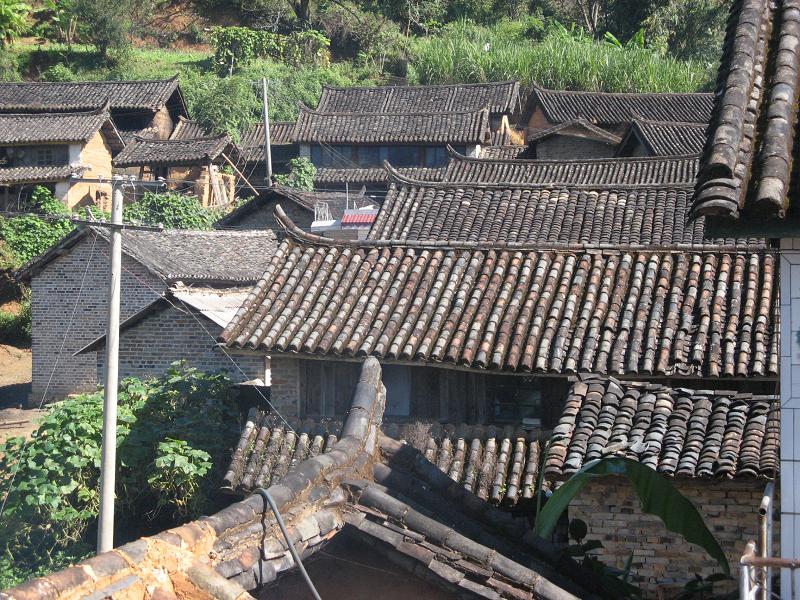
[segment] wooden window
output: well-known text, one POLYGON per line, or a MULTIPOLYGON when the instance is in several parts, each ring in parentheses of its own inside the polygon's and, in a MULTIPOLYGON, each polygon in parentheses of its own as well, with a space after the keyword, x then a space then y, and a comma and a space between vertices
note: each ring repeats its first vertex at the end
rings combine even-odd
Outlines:
POLYGON ((50 148, 41 148, 36 151, 36 166, 49 166, 54 164, 54 159, 53 150, 50 148))
POLYGON ((445 147, 425 147, 425 159, 424 163, 426 167, 436 167, 445 166, 448 161, 448 155, 445 147))
POLYGON ((421 148, 418 146, 407 146, 399 145, 389 147, 389 162, 396 167, 402 167, 417 166, 421 165, 420 160, 421 148))
POLYGON ((487 375, 484 379, 486 408, 490 419, 498 423, 521 423, 529 425, 541 425, 542 393, 540 381, 534 377, 520 376, 487 375))
POLYGON ((301 411, 304 416, 320 416, 325 417, 342 416, 346 414, 351 404, 353 392, 358 381, 361 364, 355 363, 309 360, 300 360, 300 379, 301 411))

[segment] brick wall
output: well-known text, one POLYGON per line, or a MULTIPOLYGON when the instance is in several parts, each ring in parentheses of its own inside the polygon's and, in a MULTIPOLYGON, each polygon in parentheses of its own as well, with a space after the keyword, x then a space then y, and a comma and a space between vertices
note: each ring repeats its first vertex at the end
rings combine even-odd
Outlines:
POLYGON ((592 158, 604 158, 613 157, 616 150, 615 146, 594 140, 577 136, 559 135, 552 136, 535 142, 536 159, 569 159, 592 158))
POLYGON ((272 405, 285 417, 298 416, 300 392, 299 388, 300 376, 300 370, 299 359, 287 356, 272 355, 271 360, 271 370, 270 374, 271 380, 270 397, 272 405))
MULTIPOLYGON (((215 349, 215 339, 221 331, 221 327, 204 316, 197 314, 205 329, 201 327, 192 315, 169 306, 149 315, 138 323, 121 333, 119 355, 119 378, 131 376, 143 378, 162 375, 174 361, 186 360, 188 364, 208 373, 226 371, 234 382, 239 382, 257 378, 264 380, 265 358, 254 355, 233 356, 236 362, 244 372, 244 376, 219 349, 215 349)), ((104 380, 105 353, 101 351, 96 353, 97 376, 99 381, 104 380)))
MULTIPOLYGON (((106 326, 108 279, 108 243, 99 237, 92 253, 92 236, 88 235, 68 252, 53 261, 40 273, 32 278, 32 334, 33 376, 31 402, 37 403, 41 400, 69 323, 87 261, 90 263, 77 311, 47 393, 46 401, 57 400, 68 394, 94 390, 98 383, 96 357, 92 354, 73 357, 73 353, 103 334, 106 326)), ((123 254, 122 263, 124 268, 121 283, 121 319, 123 320, 154 300, 158 295, 146 287, 145 283, 159 292, 165 287, 162 281, 151 273, 142 265, 123 254)))
MULTIPOLYGON (((599 553, 605 563, 621 568, 633 551, 632 572, 636 583, 646 591, 646 596, 652 598, 662 597, 671 598, 696 572, 704 576, 719 570, 714 560, 708 557, 704 550, 688 543, 681 537, 668 531, 656 516, 642 514, 637 496, 627 481, 621 478, 606 478, 589 483, 569 506, 569 517, 583 519, 589 526, 588 539, 599 539, 604 547, 599 553)), ((757 539, 758 523, 758 509, 766 483, 762 480, 754 481, 719 481, 674 479, 673 483, 696 507, 725 552, 734 575, 738 575, 738 563, 747 541, 757 539)), ((774 534, 777 548, 778 526, 776 521, 774 534)))
MULTIPOLYGON (((249 229, 256 230, 271 229, 282 233, 282 228, 274 217, 275 203, 271 202, 263 206, 244 216, 229 226, 239 229, 249 229)), ((300 207, 296 204, 287 200, 279 203, 284 211, 295 224, 302 229, 309 230, 314 218, 313 212, 300 207)))

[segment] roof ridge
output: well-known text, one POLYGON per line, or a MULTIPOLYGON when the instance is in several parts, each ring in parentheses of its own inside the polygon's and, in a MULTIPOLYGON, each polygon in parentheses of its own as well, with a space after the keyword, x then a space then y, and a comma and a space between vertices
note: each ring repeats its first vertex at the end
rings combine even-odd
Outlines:
POLYGON ((323 93, 325 89, 338 90, 346 90, 399 89, 412 89, 466 87, 482 87, 508 85, 518 84, 520 80, 510 79, 509 80, 486 82, 435 84, 396 85, 370 86, 332 86, 327 84, 323 84, 323 93))
POLYGON ((139 79, 117 80, 92 80, 70 81, 34 81, 12 82, 0 82, 0 86, 17 86, 21 87, 26 86, 40 85, 44 86, 57 85, 85 85, 90 84, 94 85, 99 84, 103 85, 118 84, 166 83, 169 82, 178 81, 180 75, 176 74, 171 77, 164 79, 139 79))
POLYGON ((712 97, 715 95, 711 92, 611 92, 601 91, 579 90, 557 90, 539 87, 534 84, 533 93, 558 94, 573 94, 594 95, 642 97, 647 96, 651 97, 656 96, 662 97, 665 96, 707 96, 712 97))
MULTIPOLYGON (((664 189, 694 189, 694 182, 680 183, 603 184, 567 184, 558 182, 538 183, 521 182, 517 183, 499 182, 500 183, 486 182, 456 181, 431 181, 414 179, 401 173, 387 161, 384 161, 383 167, 388 173, 391 184, 393 178, 396 183, 400 183, 422 187, 448 188, 469 186, 470 188, 493 189, 543 189, 557 187, 588 190, 609 190, 650 189, 655 188, 664 189)), ((517 160, 505 161, 498 159, 484 159, 493 162, 500 162, 513 164, 517 160)))
POLYGON ((462 114, 477 115, 483 112, 489 112, 489 105, 482 108, 473 110, 453 111, 448 110, 436 112, 352 112, 322 111, 308 107, 306 104, 301 101, 298 103, 301 111, 317 115, 336 116, 354 116, 365 117, 388 116, 396 117, 401 116, 440 116, 443 114, 451 115, 456 114, 462 114))
POLYGON ((201 141, 221 141, 225 139, 231 140, 229 134, 225 133, 212 136, 202 136, 190 138, 179 138, 175 139, 169 138, 165 139, 144 137, 137 134, 133 136, 136 141, 147 142, 183 144, 201 141))
POLYGON ((698 128, 704 128, 709 127, 707 123, 679 121, 666 121, 650 119, 639 116, 634 116, 631 122, 634 123, 640 123, 658 125, 663 125, 678 126, 698 128))
MULTIPOLYGON (((646 162, 656 163, 695 160, 699 160, 701 154, 691 154, 656 156, 638 156, 594 158, 559 159, 533 159, 529 158, 511 159, 488 157, 472 157, 459 153, 449 143, 447 147, 449 155, 454 159, 462 162, 489 163, 540 165, 587 164, 591 165, 600 164, 618 164, 646 162)), ((503 147, 526 148, 528 144, 523 145, 489 146, 495 148, 503 147)))

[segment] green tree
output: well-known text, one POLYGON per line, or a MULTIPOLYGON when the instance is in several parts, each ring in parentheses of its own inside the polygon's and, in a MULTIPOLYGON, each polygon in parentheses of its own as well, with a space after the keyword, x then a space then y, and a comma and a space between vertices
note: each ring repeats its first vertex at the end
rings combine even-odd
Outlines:
POLYGON ((74 0, 73 8, 75 17, 78 19, 82 38, 93 45, 97 50, 98 54, 104 59, 112 57, 117 60, 122 59, 130 47, 130 33, 132 25, 133 0, 74 0))
POLYGON ((643 23, 649 44, 658 50, 681 59, 694 59, 716 64, 720 58, 728 8, 727 4, 721 0, 669 0, 666 4, 656 9, 643 23))
POLYGON ((13 40, 22 35, 28 30, 28 20, 31 9, 29 5, 18 0, 0 0, 0 48, 3 48, 10 44, 13 40))
POLYGON ((230 77, 220 78, 212 74, 192 75, 185 80, 187 84, 184 88, 191 113, 206 130, 216 133, 227 133, 238 140, 239 133, 256 120, 261 106, 261 102, 251 81, 245 76, 234 75, 230 77))

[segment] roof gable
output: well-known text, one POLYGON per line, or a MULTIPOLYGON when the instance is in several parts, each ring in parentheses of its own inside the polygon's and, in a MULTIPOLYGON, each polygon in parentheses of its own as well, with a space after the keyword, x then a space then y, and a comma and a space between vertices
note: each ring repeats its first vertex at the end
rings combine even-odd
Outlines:
POLYGON ((637 142, 645 146, 651 156, 670 156, 690 154, 700 154, 705 143, 707 126, 703 124, 653 121, 636 118, 632 123, 619 148, 619 155, 623 156, 631 153, 637 142))
POLYGON ((343 88, 324 86, 317 110, 321 112, 384 113, 395 113, 423 112, 438 113, 475 111, 488 107, 491 114, 512 113, 519 108, 519 83, 514 81, 488 83, 410 86, 392 86, 343 88))
POLYGON ((663 121, 708 123, 713 105, 713 95, 708 93, 618 93, 548 90, 536 87, 532 93, 530 102, 541 107, 550 123, 557 124, 579 118, 583 118, 597 124, 610 125, 627 124, 637 117, 654 120, 663 121))
MULTIPOLYGON (((122 237, 122 250, 126 255, 140 263, 157 276, 168 282, 180 281, 229 284, 233 283, 246 284, 257 280, 276 248, 276 236, 271 230, 251 231, 199 231, 171 229, 158 232, 150 231, 126 230, 122 237)), ((107 240, 107 233, 100 228, 84 227, 72 232, 55 245, 23 267, 16 275, 19 280, 30 280, 57 258, 68 251, 88 235, 96 235, 107 240)))
POLYGON ((575 118, 553 126, 546 129, 534 132, 528 136, 528 143, 533 144, 544 139, 554 136, 565 136, 589 139, 616 146, 621 140, 621 138, 601 128, 596 126, 582 118, 575 118))

